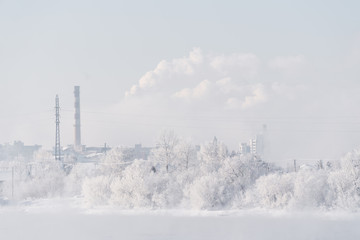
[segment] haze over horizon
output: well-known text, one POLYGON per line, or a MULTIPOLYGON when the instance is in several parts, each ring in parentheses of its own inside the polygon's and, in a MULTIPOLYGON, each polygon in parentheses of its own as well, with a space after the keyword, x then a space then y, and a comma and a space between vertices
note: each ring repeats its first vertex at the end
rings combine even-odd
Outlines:
POLYGON ((55 95, 59 93, 61 110, 61 141, 63 146, 73 143, 74 105, 73 86, 80 85, 81 107, 82 143, 91 146, 101 146, 106 142, 109 146, 141 144, 152 147, 160 131, 165 128, 174 130, 180 137, 191 137, 196 144, 211 140, 215 136, 233 149, 259 132, 265 123, 268 127, 272 161, 282 161, 291 158, 337 158, 360 145, 360 113, 356 112, 360 99, 359 67, 360 63, 360 18, 358 12, 360 5, 359 1, 303 1, 299 2, 277 1, 195 1, 170 2, 166 1, 86 1, 82 0, 57 2, 41 0, 33 1, 16 1, 2 0, 0 4, 0 83, 0 143, 20 140, 27 144, 40 144, 49 149, 54 145, 55 131, 54 115, 55 95))

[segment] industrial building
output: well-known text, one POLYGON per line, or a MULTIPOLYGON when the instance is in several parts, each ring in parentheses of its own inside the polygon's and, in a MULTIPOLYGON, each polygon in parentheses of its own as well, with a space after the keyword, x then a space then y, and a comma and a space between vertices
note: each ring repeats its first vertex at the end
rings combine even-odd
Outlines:
MULTIPOLYGON (((55 159, 60 160, 72 161, 79 162, 95 162, 100 160, 111 148, 105 144, 104 146, 93 146, 89 147, 81 143, 81 122, 80 99, 80 86, 74 86, 74 108, 75 112, 74 117, 74 144, 66 147, 60 148, 60 143, 59 110, 59 100, 57 95, 56 98, 56 140, 54 153, 55 159)), ((126 155, 128 160, 141 159, 147 159, 149 155, 152 148, 144 147, 140 144, 135 144, 135 147, 121 147, 126 155)))

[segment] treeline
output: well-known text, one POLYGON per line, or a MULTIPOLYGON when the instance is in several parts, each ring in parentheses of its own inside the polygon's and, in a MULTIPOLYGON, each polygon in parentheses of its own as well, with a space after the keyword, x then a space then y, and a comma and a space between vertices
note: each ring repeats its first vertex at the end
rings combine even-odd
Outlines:
POLYGON ((287 172, 252 155, 229 154, 226 146, 220 141, 214 140, 201 146, 199 151, 191 144, 175 135, 173 131, 165 131, 159 137, 156 148, 151 152, 148 160, 137 159, 133 161, 127 161, 122 148, 114 148, 105 155, 99 164, 65 164, 54 161, 43 153, 38 153, 37 163, 33 165, 29 175, 29 166, 24 163, 2 162, 2 164, 11 164, 16 167, 20 177, 16 178, 15 189, 11 189, 10 181, 3 183, 3 196, 8 196, 11 190, 14 194, 14 198, 18 200, 39 198, 80 196, 86 205, 115 205, 125 209, 134 208, 164 209, 175 208, 217 210, 222 209, 264 208, 295 209, 339 209, 358 210, 360 206, 360 150, 355 150, 337 162, 324 167, 300 169, 296 172, 287 172))

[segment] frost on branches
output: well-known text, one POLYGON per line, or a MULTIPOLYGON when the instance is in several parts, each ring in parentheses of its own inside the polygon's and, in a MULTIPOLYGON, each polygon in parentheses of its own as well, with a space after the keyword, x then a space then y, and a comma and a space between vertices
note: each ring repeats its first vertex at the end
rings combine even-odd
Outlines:
POLYGON ((228 209, 260 208, 273 209, 345 209, 353 211, 360 209, 360 150, 354 150, 338 162, 325 164, 321 162, 314 168, 302 168, 297 172, 287 172, 280 168, 268 163, 253 155, 230 154, 225 144, 215 138, 198 149, 189 142, 179 137, 173 131, 165 131, 159 136, 156 146, 152 151, 148 160, 138 159, 130 161, 125 148, 114 148, 102 157, 101 161, 95 164, 56 162, 50 154, 44 151, 38 152, 34 157, 35 161, 31 163, 24 160, 13 162, 4 161, 0 163, 3 169, 16 169, 16 177, 13 182, 5 181, 2 186, 2 196, 18 200, 57 197, 78 197, 83 199, 84 204, 89 206, 100 205, 111 205, 126 209, 138 208, 155 209, 171 209, 175 208, 211 210, 228 209))

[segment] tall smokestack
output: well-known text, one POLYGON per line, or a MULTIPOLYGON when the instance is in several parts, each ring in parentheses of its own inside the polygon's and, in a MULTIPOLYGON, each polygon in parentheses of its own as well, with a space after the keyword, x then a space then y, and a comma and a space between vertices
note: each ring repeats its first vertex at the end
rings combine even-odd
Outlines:
POLYGON ((75 86, 74 89, 75 105, 75 126, 74 124, 75 130, 75 136, 74 149, 78 151, 80 151, 82 150, 81 141, 81 134, 80 115, 80 88, 79 86, 75 86))

